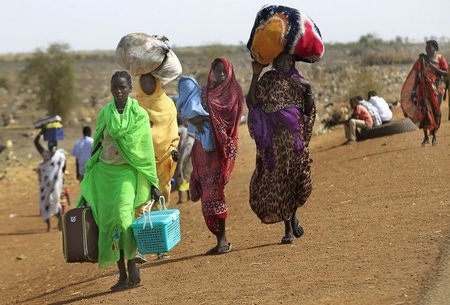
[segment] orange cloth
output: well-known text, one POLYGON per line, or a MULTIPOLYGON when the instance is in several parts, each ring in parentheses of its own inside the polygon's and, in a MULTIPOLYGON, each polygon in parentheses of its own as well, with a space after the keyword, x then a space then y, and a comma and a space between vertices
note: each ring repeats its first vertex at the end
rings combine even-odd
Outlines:
POLYGON ((358 114, 358 118, 365 121, 367 125, 367 127, 371 128, 373 126, 373 122, 372 117, 368 111, 363 106, 359 105, 356 108, 356 110, 354 112, 358 114))

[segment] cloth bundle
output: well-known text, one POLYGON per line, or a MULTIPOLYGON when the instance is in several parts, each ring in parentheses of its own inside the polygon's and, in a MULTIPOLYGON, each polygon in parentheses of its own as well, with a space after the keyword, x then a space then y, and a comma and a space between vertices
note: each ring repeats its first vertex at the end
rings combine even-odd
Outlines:
POLYGON ((163 85, 164 85, 178 77, 182 71, 181 63, 174 52, 170 49, 168 38, 164 36, 153 35, 149 35, 145 33, 131 33, 122 37, 115 51, 116 62, 121 66, 126 69, 134 76, 150 73, 155 77, 159 79, 163 85))
POLYGON ((296 9, 284 6, 274 5, 266 5, 260 9, 256 17, 247 46, 251 53, 252 58, 258 62, 265 65, 270 63, 280 54, 285 51, 294 55, 297 61, 303 61, 311 63, 319 61, 323 55, 324 51, 324 46, 319 28, 315 24, 311 18, 296 9))

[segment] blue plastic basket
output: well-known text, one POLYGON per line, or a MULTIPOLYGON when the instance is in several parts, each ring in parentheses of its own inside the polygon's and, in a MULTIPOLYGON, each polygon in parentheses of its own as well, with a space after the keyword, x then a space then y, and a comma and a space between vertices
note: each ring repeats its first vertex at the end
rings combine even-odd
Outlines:
POLYGON ((47 129, 44 133, 44 139, 45 141, 54 140, 63 140, 64 136, 64 128, 62 127, 60 128, 53 128, 47 129))
POLYGON ((146 212, 132 223, 132 227, 138 250, 141 254, 162 253, 167 252, 180 242, 181 238, 180 229, 180 213, 178 209, 173 209, 167 210, 163 210, 146 212), (150 216, 150 222, 149 219, 149 214, 150 216))

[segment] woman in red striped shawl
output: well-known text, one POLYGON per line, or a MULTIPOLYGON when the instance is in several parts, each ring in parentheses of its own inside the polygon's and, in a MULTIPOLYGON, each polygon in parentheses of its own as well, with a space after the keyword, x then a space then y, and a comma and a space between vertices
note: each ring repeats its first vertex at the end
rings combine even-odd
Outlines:
POLYGON ((196 139, 192 152, 192 161, 193 169, 190 181, 191 200, 196 201, 201 199, 203 213, 207 227, 217 237, 217 245, 210 249, 206 254, 217 254, 228 253, 231 249, 231 245, 228 241, 225 232, 225 224, 227 216, 227 208, 224 190, 233 169, 236 157, 238 142, 238 128, 243 106, 243 95, 242 90, 236 79, 231 62, 221 56, 212 62, 207 82, 202 92, 202 106, 208 112, 210 116, 198 116, 188 121, 201 132, 206 132, 203 128, 203 121, 209 121, 211 125, 211 131, 210 135, 214 140, 215 147, 213 151, 205 151, 200 140, 196 139))
POLYGON ((439 49, 438 43, 434 40, 428 40, 426 43, 426 54, 421 54, 414 65, 412 70, 416 73, 412 94, 412 99, 418 107, 420 121, 419 128, 423 128, 424 136, 422 147, 429 143, 428 131, 430 131, 433 146, 437 144, 436 133, 440 126, 441 118, 441 110, 440 106, 443 98, 444 88, 442 78, 447 75, 448 64, 444 56, 437 53, 439 49))

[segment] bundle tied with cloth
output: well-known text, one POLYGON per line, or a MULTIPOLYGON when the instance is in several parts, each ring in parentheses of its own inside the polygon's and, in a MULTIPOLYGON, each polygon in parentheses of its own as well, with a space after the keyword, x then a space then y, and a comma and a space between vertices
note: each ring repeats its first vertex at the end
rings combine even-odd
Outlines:
POLYGON ((274 5, 266 5, 259 10, 254 23, 247 46, 251 53, 252 58, 261 64, 266 65, 270 63, 280 54, 284 52, 294 55, 296 60, 310 63, 319 62, 324 53, 324 46, 319 28, 316 25, 311 18, 296 9, 284 6, 274 5))
POLYGON ((133 76, 137 76, 150 73, 155 77, 159 79, 163 86, 178 77, 182 71, 181 63, 176 55, 170 48, 168 38, 164 36, 154 35, 149 35, 145 33, 130 33, 121 38, 115 52, 115 59, 118 64, 130 72, 133 76))

